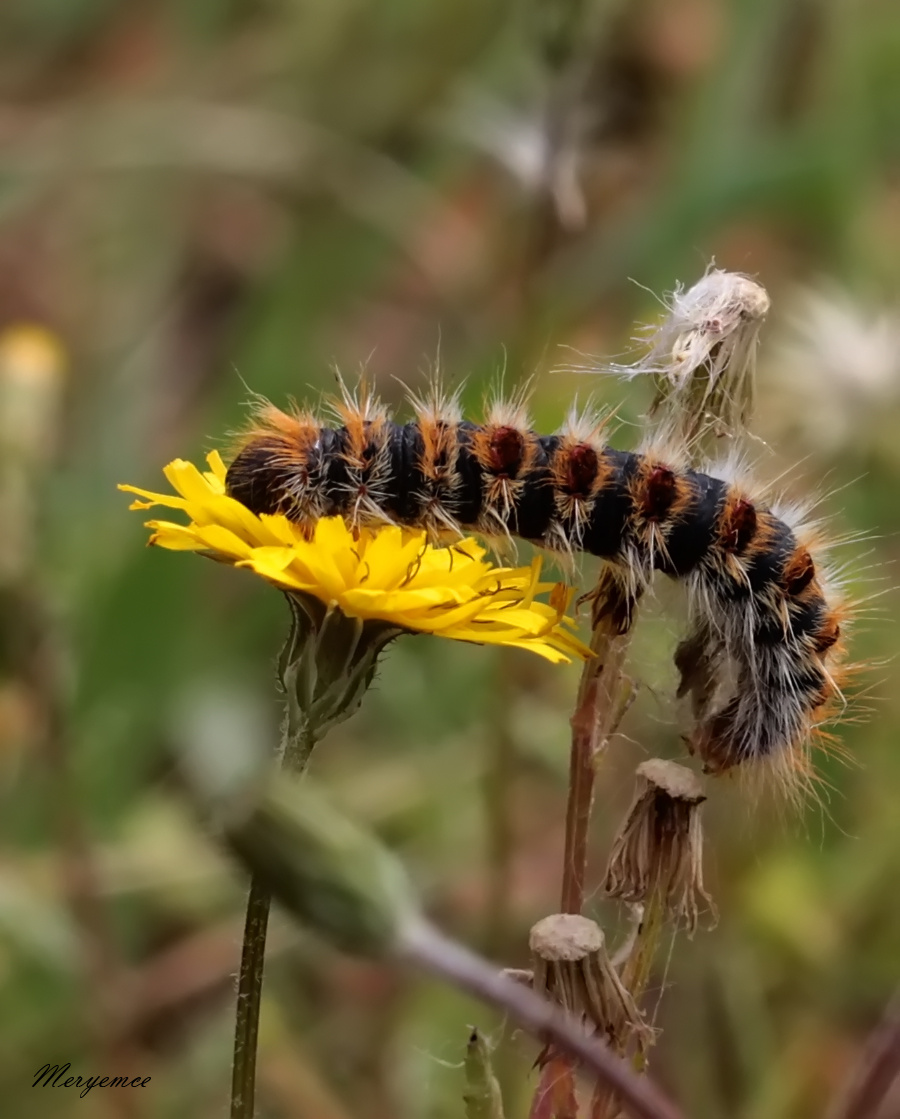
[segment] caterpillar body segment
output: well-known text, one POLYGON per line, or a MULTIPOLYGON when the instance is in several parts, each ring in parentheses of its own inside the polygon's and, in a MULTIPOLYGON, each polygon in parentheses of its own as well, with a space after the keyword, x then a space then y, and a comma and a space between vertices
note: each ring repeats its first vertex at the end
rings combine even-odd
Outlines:
POLYGON ((630 564, 648 575, 655 569, 677 577, 689 575, 713 547, 726 483, 690 469, 678 472, 641 454, 585 444, 567 444, 560 435, 543 436, 509 427, 490 427, 462 421, 445 431, 424 432, 418 422, 372 424, 363 447, 351 428, 317 428, 314 439, 304 419, 296 420, 296 439, 285 433, 287 416, 282 414, 277 426, 248 437, 228 468, 227 491, 256 513, 281 513, 302 526, 326 515, 340 515, 359 525, 397 524, 430 528, 459 537, 472 530, 490 537, 511 535, 554 550, 554 542, 608 560, 624 560, 626 551, 634 552, 630 564))
POLYGON ((674 657, 681 676, 679 694, 689 699, 696 725, 690 741, 710 771, 723 771, 745 762, 764 760, 804 773, 809 734, 829 717, 840 698, 841 627, 845 610, 816 554, 815 542, 735 482, 683 466, 656 449, 627 452, 606 445, 601 420, 588 423, 571 418, 559 434, 541 435, 532 430, 522 405, 493 407, 483 425, 462 420, 457 401, 434 392, 427 400, 414 398, 415 421, 399 425, 377 404, 344 400, 338 407, 339 426, 323 426, 306 412, 289 415, 267 404, 240 443, 227 474, 227 492, 257 514, 280 513, 304 527, 325 515, 339 515, 361 527, 389 523, 421 528, 442 541, 475 531, 494 541, 518 537, 567 556, 583 552, 602 558, 633 599, 639 596, 656 570, 687 585, 691 624, 674 657))

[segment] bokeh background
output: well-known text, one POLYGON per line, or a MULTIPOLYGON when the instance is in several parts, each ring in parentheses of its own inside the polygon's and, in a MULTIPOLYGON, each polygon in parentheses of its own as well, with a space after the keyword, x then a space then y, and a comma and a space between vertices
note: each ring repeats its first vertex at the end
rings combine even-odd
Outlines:
MULTIPOLYGON (((799 813, 748 799, 740 782, 717 782, 707 809, 707 877, 722 914, 717 929, 675 942, 649 1000, 662 1032, 652 1071, 694 1119, 801 1119, 824 1115, 900 980, 900 693, 896 685, 900 441, 900 8, 890 0, 176 0, 7 0, 0 10, 0 390, 2 445, 0 764, 0 1109, 5 1116, 220 1117, 227 1107, 235 971, 245 883, 196 824, 179 790, 172 759, 191 744, 227 759, 246 744, 274 744, 280 719, 272 666, 288 622, 281 597, 247 575, 144 547, 146 535, 116 482, 157 487, 169 458, 199 458, 241 424, 250 394, 315 401, 362 368, 394 404, 438 362, 474 414, 488 385, 533 375, 536 427, 553 430, 578 393, 619 408, 618 446, 632 446, 651 386, 556 368, 634 357, 635 322, 658 321, 663 293, 700 277, 709 262, 756 276, 773 298, 760 353, 759 474, 820 497, 866 608, 852 651, 869 664, 865 720, 841 728, 851 762, 823 759, 824 801, 799 813), (133 1097, 30 1087, 43 1062, 72 1060, 74 1072, 112 1075, 117 1053, 153 1080, 133 1097)), ((313 768, 339 800, 399 851, 439 924, 508 965, 524 965, 529 925, 558 906, 571 702, 578 673, 527 657, 413 637, 396 644, 361 712, 321 746, 313 768)), ((439 984, 339 957, 280 919, 273 925, 261 1038, 260 1114, 309 1119, 435 1119, 463 1114, 461 1057, 471 1023, 495 1040, 509 1119, 527 1115, 535 1049, 490 1013, 439 984)), ((642 623, 631 666, 643 688, 600 776, 592 858, 595 883, 641 759, 684 754, 670 660, 681 622, 677 597, 664 589, 642 623)), ((594 892, 590 909, 615 934, 615 914, 594 892)))

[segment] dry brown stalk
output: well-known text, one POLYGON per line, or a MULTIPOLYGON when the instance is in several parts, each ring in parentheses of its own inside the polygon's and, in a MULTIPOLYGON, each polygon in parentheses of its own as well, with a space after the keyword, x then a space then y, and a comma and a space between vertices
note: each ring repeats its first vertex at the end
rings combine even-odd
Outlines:
POLYGON ((597 762, 617 728, 631 699, 632 689, 623 672, 637 597, 624 587, 611 568, 607 568, 601 574, 597 587, 590 596, 592 607, 592 634, 590 646, 595 656, 584 664, 575 710, 571 719, 572 733, 561 900, 561 911, 580 914, 584 902, 588 836, 593 803, 595 775, 597 762))

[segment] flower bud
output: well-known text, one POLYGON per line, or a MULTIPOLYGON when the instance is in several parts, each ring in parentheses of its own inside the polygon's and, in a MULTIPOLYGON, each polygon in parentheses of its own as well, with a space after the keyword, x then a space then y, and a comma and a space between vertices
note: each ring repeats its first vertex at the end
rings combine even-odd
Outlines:
POLYGON ((325 794, 306 777, 301 780, 281 777, 243 815, 225 822, 226 841, 252 873, 264 881, 277 899, 318 935, 348 953, 380 957, 399 949, 405 927, 417 918, 418 907, 410 884, 399 863, 378 841, 353 824, 327 802, 325 794))

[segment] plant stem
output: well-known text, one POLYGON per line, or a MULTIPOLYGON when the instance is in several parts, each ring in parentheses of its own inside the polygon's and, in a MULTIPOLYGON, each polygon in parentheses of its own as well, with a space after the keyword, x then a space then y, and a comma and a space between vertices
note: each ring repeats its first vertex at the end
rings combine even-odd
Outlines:
POLYGON ((664 931, 666 910, 665 895, 661 889, 656 888, 644 904, 642 918, 629 955, 621 970, 622 982, 635 1000, 640 999, 649 981, 657 949, 664 931))
POLYGON ((265 951, 271 895, 267 888, 255 874, 252 878, 247 905, 237 994, 231 1099, 231 1119, 252 1119, 254 1112, 255 1085, 259 1023, 265 951))
POLYGON ((862 1055, 845 1090, 827 1112, 827 1119, 865 1119, 882 1113, 883 1105, 900 1078, 900 991, 894 996, 882 1020, 870 1035, 863 1048, 862 1055))
MULTIPOLYGON (((597 758, 618 726, 630 701, 632 689, 624 687, 623 667, 630 639, 630 624, 622 633, 621 612, 614 608, 614 597, 620 594, 613 579, 601 577, 594 603, 595 617, 590 646, 595 656, 584 664, 576 706, 571 720, 572 736, 561 898, 561 911, 580 914, 584 902, 588 836, 593 800, 597 758)), ((629 606, 626 616, 629 620, 634 607, 629 606)))
MULTIPOLYGON (((254 874, 251 879, 245 919, 237 992, 232 1077, 230 1119, 255 1119, 255 1089, 259 1026, 271 892, 258 875, 254 874)), ((291 714, 293 706, 289 703, 283 731, 281 766, 295 773, 303 773, 318 737, 307 721, 297 728, 291 714)))
POLYGON ((559 1049, 585 1065, 602 1082, 618 1095, 626 1112, 638 1119, 683 1119, 680 1111, 647 1077, 640 1077, 598 1037, 591 1037, 585 1030, 581 1021, 504 974, 486 961, 445 936, 432 926, 421 920, 404 930, 403 951, 408 959, 484 1001, 501 1008, 534 1035, 551 1040, 559 1049))

